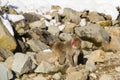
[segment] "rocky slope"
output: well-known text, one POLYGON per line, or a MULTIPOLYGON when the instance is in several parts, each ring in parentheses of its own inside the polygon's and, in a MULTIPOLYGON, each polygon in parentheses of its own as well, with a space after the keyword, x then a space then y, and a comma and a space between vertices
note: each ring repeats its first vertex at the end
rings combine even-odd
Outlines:
MULTIPOLYGON (((2 6, 0 12, 0 80, 120 80, 120 46, 120 15, 116 20, 112 20, 110 15, 102 14, 104 13, 92 12, 87 10, 81 11, 77 11, 70 8, 64 8, 63 13, 59 13, 62 7, 58 6, 53 6, 51 7, 51 11, 41 15, 34 13, 22 13, 24 12, 19 13, 13 8, 12 7, 2 6), (55 64, 50 63, 50 60, 52 57, 51 45, 59 41, 66 41, 72 39, 74 34, 78 35, 82 40, 82 42, 81 46, 84 56, 84 61, 78 64, 78 66, 74 67, 70 67, 66 65, 59 66, 55 64)), ((120 10, 118 7, 117 9, 120 14, 120 10)), ((79 62, 79 57, 78 60, 79 62)))

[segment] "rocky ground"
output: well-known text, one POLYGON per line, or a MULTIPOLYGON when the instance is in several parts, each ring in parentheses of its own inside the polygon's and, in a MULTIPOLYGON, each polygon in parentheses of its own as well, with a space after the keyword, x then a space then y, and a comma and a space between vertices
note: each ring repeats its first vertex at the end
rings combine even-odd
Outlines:
MULTIPOLYGON (((82 11, 76 11, 72 9, 68 8, 64 8, 63 13, 60 13, 61 7, 59 6, 53 6, 51 7, 51 11, 46 13, 46 14, 41 15, 34 13, 22 13, 24 12, 19 13, 13 8, 12 7, 2 6, 0 12, 0 80, 120 80, 120 15, 118 17, 116 20, 112 20, 110 15, 107 15, 102 13, 94 12, 86 10, 82 11), (58 41, 67 41, 71 39, 72 39, 74 34, 78 35, 82 40, 81 47, 84 55, 84 59, 83 63, 79 63, 78 66, 74 67, 70 67, 66 65, 60 66, 57 65, 49 62, 52 57, 51 45, 58 41), (12 30, 13 27, 13 32, 12 30)), ((120 13, 120 9, 118 7, 117 9, 119 13, 120 13)))

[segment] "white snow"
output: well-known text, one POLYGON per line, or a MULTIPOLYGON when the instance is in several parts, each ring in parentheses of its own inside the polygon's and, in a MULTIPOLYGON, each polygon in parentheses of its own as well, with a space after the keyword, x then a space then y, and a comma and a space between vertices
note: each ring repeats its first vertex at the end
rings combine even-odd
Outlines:
POLYGON ((15 22, 25 19, 23 15, 10 14, 4 14, 4 16, 3 14, 4 18, 13 22, 15 22))
POLYGON ((7 19, 5 19, 0 16, 1 19, 3 23, 8 30, 11 34, 13 36, 14 36, 14 32, 10 23, 7 19))

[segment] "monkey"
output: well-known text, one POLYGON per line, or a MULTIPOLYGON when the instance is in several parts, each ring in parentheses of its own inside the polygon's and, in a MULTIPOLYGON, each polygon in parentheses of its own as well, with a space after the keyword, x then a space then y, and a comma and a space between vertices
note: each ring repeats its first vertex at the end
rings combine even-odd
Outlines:
POLYGON ((53 56, 56 56, 59 63, 60 64, 62 65, 66 63, 67 62, 72 66, 76 66, 78 63, 78 57, 82 51, 81 48, 81 39, 77 37, 74 38, 68 41, 62 42, 57 42, 53 44, 52 48, 53 56))

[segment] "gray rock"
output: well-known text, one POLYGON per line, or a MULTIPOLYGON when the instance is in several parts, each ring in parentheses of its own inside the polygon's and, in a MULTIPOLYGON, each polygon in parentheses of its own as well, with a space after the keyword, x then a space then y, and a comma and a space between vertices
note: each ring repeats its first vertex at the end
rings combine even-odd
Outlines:
POLYGON ((82 49, 92 49, 93 43, 86 41, 82 41, 81 46, 82 49))
POLYGON ((59 36, 60 39, 66 41, 73 39, 72 38, 71 34, 63 33, 62 32, 59 36))
POLYGON ((106 74, 102 74, 104 75, 101 75, 99 80, 115 80, 115 79, 112 75, 106 74))
POLYGON ((43 60, 37 68, 36 68, 35 72, 38 73, 43 73, 56 72, 58 71, 58 68, 54 65, 44 61, 43 60))
POLYGON ((30 48, 34 51, 41 51, 47 49, 49 49, 49 46, 48 46, 44 43, 39 40, 32 39, 26 42, 30 45, 30 48))
POLYGON ((98 68, 96 67, 94 62, 87 61, 86 66, 85 64, 85 69, 92 72, 93 71, 94 71, 98 68))
POLYGON ((31 58, 27 55, 22 53, 21 53, 16 53, 14 56, 14 58, 12 66, 12 70, 20 75, 28 72, 32 70, 32 65, 33 67, 32 62, 31 58))
POLYGON ((108 33, 99 25, 95 24, 89 24, 89 25, 82 27, 76 27, 75 29, 75 33, 81 37, 82 38, 86 40, 90 41, 94 43, 109 43, 110 39, 110 37, 108 33))
POLYGON ((67 75, 65 80, 87 80, 89 72, 87 70, 83 69, 77 72, 74 72, 70 74, 67 75))
POLYGON ((0 63, 0 80, 9 80, 13 78, 13 75, 11 71, 9 70, 8 69, 3 63, 0 63))
POLYGON ((80 25, 81 26, 86 26, 87 25, 87 21, 84 17, 82 20, 81 18, 80 25))
POLYGON ((48 79, 42 76, 39 76, 39 75, 35 77, 31 80, 46 80, 48 79))
POLYGON ((66 17, 67 21, 70 21, 74 23, 79 24, 80 22, 80 17, 78 16, 76 11, 70 8, 64 8, 63 16, 64 15, 66 17))
POLYGON ((55 35, 60 32, 59 28, 56 26, 49 26, 47 31, 53 35, 55 35))

